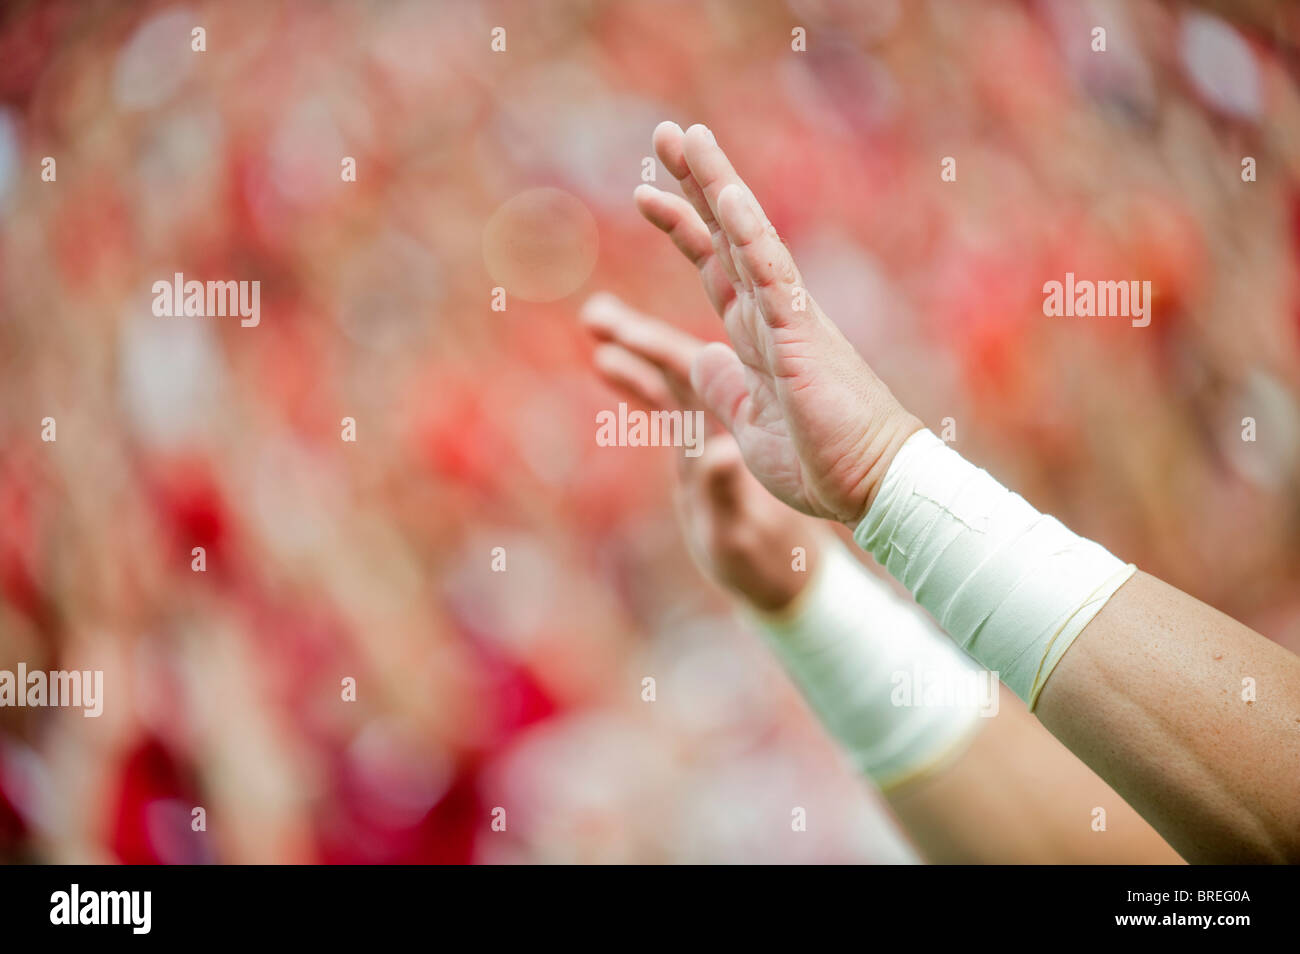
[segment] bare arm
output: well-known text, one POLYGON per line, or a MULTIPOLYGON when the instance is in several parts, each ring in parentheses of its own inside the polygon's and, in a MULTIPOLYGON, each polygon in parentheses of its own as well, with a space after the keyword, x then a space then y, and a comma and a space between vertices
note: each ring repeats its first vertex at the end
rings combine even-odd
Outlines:
POLYGON ((1300 659, 1227 616, 1151 576, 1140 572, 1111 599, 1062 659, 1043 690, 1036 712, 1044 725, 1119 791, 1189 860, 1203 862, 1300 861, 1300 659), (1246 689, 1254 679, 1254 699, 1246 689))
MULTIPOLYGON (((1039 696, 1044 724, 1142 810, 1174 845, 1196 860, 1300 860, 1300 763, 1296 756, 1300 714, 1300 661, 1264 638, 1149 576, 1131 579, 1073 640, 1039 696), (1253 706, 1238 705, 1242 676, 1254 678, 1263 695, 1253 706)), ((856 525, 868 514, 896 455, 921 422, 907 413, 811 299, 792 257, 708 130, 665 123, 654 132, 657 154, 682 185, 684 199, 644 185, 637 190, 637 205, 646 218, 665 232, 698 268, 733 347, 709 345, 694 362, 691 378, 706 405, 736 437, 748 468, 776 497, 805 513, 856 525)))
POLYGON ((1015 696, 1004 687, 998 716, 989 720, 964 753, 937 774, 885 794, 908 833, 929 860, 940 863, 1083 864, 1178 864, 1183 860, 1131 806, 1066 747, 1054 739, 1015 696))

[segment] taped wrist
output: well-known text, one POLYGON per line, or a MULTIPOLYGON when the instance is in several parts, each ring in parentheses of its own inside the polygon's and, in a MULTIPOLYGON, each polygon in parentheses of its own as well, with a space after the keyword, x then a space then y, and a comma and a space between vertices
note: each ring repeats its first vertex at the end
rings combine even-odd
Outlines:
POLYGON ((928 429, 909 437, 889 467, 873 505, 855 530, 854 539, 903 584, 967 653, 993 672, 1033 709, 1047 678, 1076 637, 1135 570, 1096 543, 1076 535, 1051 516, 1044 515, 946 445, 928 429))
POLYGON ((984 698, 991 688, 995 708, 997 683, 978 670, 912 604, 899 598, 865 570, 838 541, 831 541, 822 555, 814 576, 791 609, 779 615, 749 614, 824 726, 846 749, 856 766, 883 788, 891 788, 936 766, 973 736, 981 708, 991 703, 984 698))

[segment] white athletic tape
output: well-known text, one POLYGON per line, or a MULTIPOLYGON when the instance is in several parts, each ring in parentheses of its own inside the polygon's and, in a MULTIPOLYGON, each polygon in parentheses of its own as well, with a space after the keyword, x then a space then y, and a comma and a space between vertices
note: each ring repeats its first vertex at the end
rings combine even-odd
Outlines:
POLYGON ((1044 515, 946 445, 928 429, 911 436, 891 464, 875 501, 853 537, 894 575, 976 661, 1001 675, 1002 680, 1033 709, 1047 678, 1076 637, 1135 570, 1092 541, 1077 536, 1053 517, 1044 515))
POLYGON ((838 541, 831 540, 825 548, 813 578, 793 606, 779 616, 749 614, 829 732, 847 749, 857 767, 884 788, 893 787, 940 764, 974 734, 981 709, 997 711, 997 681, 976 668, 914 605, 893 594, 885 584, 871 576, 838 541))

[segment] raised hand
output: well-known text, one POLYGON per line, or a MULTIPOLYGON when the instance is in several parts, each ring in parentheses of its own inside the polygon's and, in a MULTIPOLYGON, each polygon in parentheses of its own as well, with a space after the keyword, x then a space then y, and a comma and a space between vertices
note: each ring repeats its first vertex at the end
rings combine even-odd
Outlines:
MULTIPOLYGON (((773 497, 746 469, 734 438, 720 433, 707 441, 699 458, 682 457, 676 503, 677 516, 692 556, 707 576, 760 611, 772 612, 791 604, 813 574, 796 570, 792 564, 792 549, 802 547, 807 555, 807 571, 814 569, 829 532, 817 522, 800 515, 773 497)), ((610 384, 656 410, 695 409, 703 407, 689 380, 691 366, 706 344, 670 325, 635 311, 610 294, 598 294, 583 305, 581 320, 600 342, 592 358, 599 374, 610 384)))
POLYGON ((855 524, 865 513, 895 452, 922 424, 904 410, 810 296, 788 250, 706 126, 694 125, 684 133, 675 123, 664 122, 654 132, 654 145, 661 162, 679 180, 685 199, 644 184, 635 191, 640 212, 665 233, 700 272, 707 296, 722 318, 732 347, 717 343, 704 346, 693 359, 689 380, 702 402, 735 437, 748 469, 779 499, 808 514, 855 524))

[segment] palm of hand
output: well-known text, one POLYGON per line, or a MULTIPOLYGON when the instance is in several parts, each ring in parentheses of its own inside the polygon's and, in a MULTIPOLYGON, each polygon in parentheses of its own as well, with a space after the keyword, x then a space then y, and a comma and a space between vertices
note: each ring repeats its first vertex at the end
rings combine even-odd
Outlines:
MULTIPOLYGON (((771 321, 764 313, 762 299, 750 289, 739 288, 722 317, 743 371, 743 389, 730 424, 747 466, 774 496, 803 513, 845 521, 855 520, 865 512, 870 464, 869 421, 863 418, 862 409, 871 407, 870 390, 861 380, 874 381, 874 376, 813 301, 808 303, 810 320, 794 325, 771 321)), ((728 370, 721 356, 703 360, 697 389, 702 395, 712 391, 726 401, 739 392, 726 390, 728 370)))
POLYGON ((779 500, 812 515, 853 523, 865 513, 890 454, 919 423, 907 415, 807 293, 793 259, 707 129, 697 126, 685 133, 669 122, 656 129, 655 146, 660 158, 683 186, 684 199, 643 184, 636 192, 641 213, 666 233, 699 270, 707 294, 721 317, 734 350, 716 342, 703 348, 691 369, 692 384, 703 402, 735 436, 747 466, 779 500))

